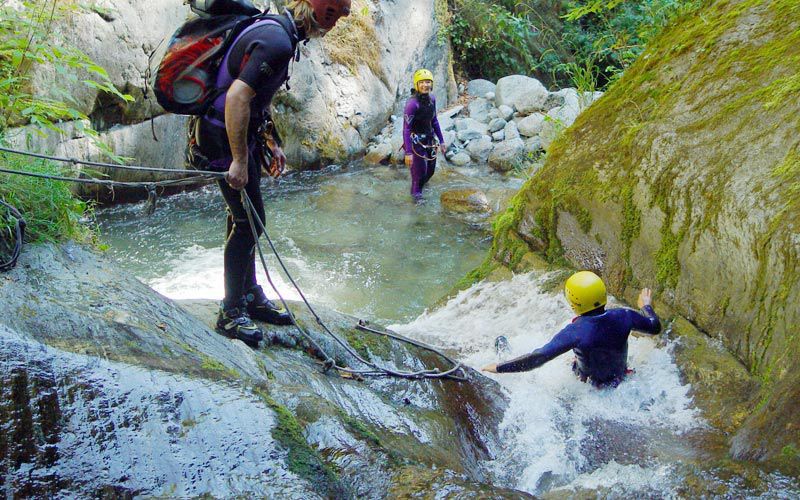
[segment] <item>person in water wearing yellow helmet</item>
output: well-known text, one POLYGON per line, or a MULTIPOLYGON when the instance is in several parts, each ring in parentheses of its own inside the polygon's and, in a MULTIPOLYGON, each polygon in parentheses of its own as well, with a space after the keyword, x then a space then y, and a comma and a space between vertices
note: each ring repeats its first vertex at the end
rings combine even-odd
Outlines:
POLYGON ((432 94, 433 84, 433 75, 428 69, 420 69, 414 73, 412 94, 405 107, 403 133, 405 157, 405 165, 410 169, 411 179, 411 195, 417 201, 421 200, 423 186, 431 179, 435 171, 437 149, 444 153, 446 148, 440 126, 437 118, 435 98, 432 94), (434 139, 434 134, 438 141, 438 146, 434 139))
POLYGON ((628 308, 605 309, 607 298, 606 288, 601 278, 590 271, 581 271, 572 275, 566 282, 565 295, 572 308, 578 316, 571 323, 556 334, 550 342, 530 353, 505 362, 484 367, 484 371, 495 373, 521 372, 534 369, 572 349, 576 357, 571 368, 582 381, 591 383, 596 387, 616 387, 628 373, 627 362, 628 339, 631 329, 654 335, 661 331, 660 322, 652 307, 652 294, 649 288, 642 289, 638 299, 639 312, 628 308))

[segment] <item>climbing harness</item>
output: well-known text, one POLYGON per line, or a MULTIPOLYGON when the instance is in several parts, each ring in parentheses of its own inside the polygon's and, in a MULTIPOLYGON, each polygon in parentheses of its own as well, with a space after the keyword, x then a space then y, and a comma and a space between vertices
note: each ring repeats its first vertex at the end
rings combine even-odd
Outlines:
POLYGON ((438 141, 434 141, 429 145, 424 142, 429 139, 428 134, 423 134, 411 133, 411 137, 412 145, 411 150, 414 155, 426 161, 434 161, 437 157, 439 143, 438 141), (418 146, 424 150, 429 156, 424 156, 418 153, 417 152, 415 146, 418 146))
POLYGON ((0 200, 0 203, 8 209, 10 216, 16 220, 14 227, 14 241, 13 246, 9 260, 5 262, 0 261, 0 272, 5 272, 10 270, 15 266, 23 244, 26 222, 17 209, 4 201, 0 200))
POLYGON ((451 359, 443 353, 430 346, 387 331, 380 331, 367 327, 365 322, 360 321, 356 328, 361 330, 386 336, 433 352, 449 362, 454 366, 444 372, 437 369, 410 371, 402 371, 380 366, 362 358, 350 345, 335 334, 327 327, 308 301, 298 285, 287 269, 265 227, 263 222, 256 213, 248 194, 242 189, 241 196, 252 234, 257 235, 256 227, 257 223, 284 273, 300 296, 304 304, 323 330, 351 355, 361 363, 371 368, 359 370, 338 365, 313 339, 297 322, 286 301, 275 285, 267 268, 266 261, 258 238, 256 238, 256 248, 270 285, 277 295, 283 306, 289 313, 292 323, 301 335, 308 340, 312 347, 323 360, 324 372, 334 367, 337 371, 358 376, 390 376, 411 379, 451 379, 461 381, 466 380, 461 363, 451 359))

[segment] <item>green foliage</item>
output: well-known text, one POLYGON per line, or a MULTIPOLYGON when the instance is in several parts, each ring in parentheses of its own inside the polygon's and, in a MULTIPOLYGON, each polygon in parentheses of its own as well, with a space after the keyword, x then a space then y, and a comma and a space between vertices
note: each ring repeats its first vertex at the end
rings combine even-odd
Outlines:
POLYGON ((124 100, 133 100, 130 96, 120 93, 114 86, 105 70, 76 48, 68 45, 54 33, 54 24, 80 8, 69 2, 60 2, 56 0, 28 0, 20 2, 18 7, 6 2, 0 3, 0 133, 9 126, 27 123, 56 130, 55 125, 58 121, 86 119, 85 115, 73 106, 74 99, 66 92, 66 85, 80 82, 87 86, 112 94, 124 100), (33 95, 30 90, 30 70, 36 66, 46 66, 54 71, 56 76, 46 95, 33 95))
POLYGON ((555 78, 561 80, 567 79, 576 86, 589 75, 595 75, 596 86, 605 87, 618 78, 643 51, 647 43, 651 40, 672 20, 683 12, 697 7, 698 0, 643 0, 639 1, 623 0, 578 0, 566 2, 567 11, 563 18, 565 23, 561 38, 572 54, 575 60, 545 66, 543 70, 553 72, 555 78), (589 73, 586 68, 592 68, 589 73))
POLYGON ((603 88, 616 79, 642 52, 646 43, 659 33, 664 26, 678 15, 697 6, 700 0, 572 0, 568 1, 536 0, 504 1, 489 3, 478 0, 451 0, 452 20, 444 29, 451 41, 458 60, 467 76, 494 79, 514 73, 532 74, 553 85, 572 85, 582 90, 603 88))
POLYGON ((514 73, 525 72, 536 64, 535 56, 529 49, 536 34, 534 27, 525 16, 517 14, 500 3, 490 3, 479 0, 454 0, 451 6, 453 13, 450 23, 441 29, 451 39, 457 59, 468 75, 494 79, 514 73))
MULTIPOLYGON (((53 241, 61 239, 74 239, 80 241, 90 241, 93 233, 86 225, 81 223, 81 219, 92 213, 91 205, 74 197, 65 182, 23 176, 0 174, 0 198, 15 207, 21 212, 27 223, 26 239, 34 242, 53 241)), ((52 163, 40 160, 32 161, 18 156, 0 153, 0 165, 11 170, 23 170, 34 173, 68 176, 69 172, 52 163)), ((0 232, 7 235, 11 228, 8 220, 0 220, 0 232)))
MULTIPOLYGON (((15 3, 0 1, 0 143, 7 127, 29 124, 34 125, 35 130, 48 129, 58 132, 57 123, 65 120, 74 121, 77 131, 96 138, 96 133, 88 126, 84 125, 87 116, 77 109, 73 99, 66 90, 68 85, 79 83, 128 101, 133 99, 115 88, 105 70, 92 61, 86 54, 64 42, 54 29, 56 23, 80 9, 72 1, 44 0, 26 0, 15 3), (34 94, 31 88, 31 70, 37 66, 46 67, 56 75, 46 94, 34 94)), ((67 238, 85 240, 91 238, 91 231, 79 223, 90 209, 87 204, 74 198, 64 182, 0 174, 0 197, 20 210, 28 223, 28 240, 45 241, 67 238)), ((0 160, 3 167, 45 174, 70 175, 69 170, 41 161, 31 161, 2 153, 0 160)), ((7 234, 13 222, 4 216, 0 223, 0 233, 7 234)))

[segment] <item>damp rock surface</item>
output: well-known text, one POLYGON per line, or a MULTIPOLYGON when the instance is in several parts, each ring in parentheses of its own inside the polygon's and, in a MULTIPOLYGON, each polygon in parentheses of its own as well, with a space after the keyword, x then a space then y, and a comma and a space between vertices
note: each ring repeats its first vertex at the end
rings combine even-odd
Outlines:
POLYGON ((213 301, 171 302, 120 270, 112 261, 74 244, 26 246, 18 267, 0 278, 0 427, 1 487, 14 495, 67 497, 114 496, 218 497, 245 496, 304 498, 382 498, 398 484, 424 490, 424 482, 400 473, 407 468, 443 473, 436 484, 469 495, 490 491, 510 496, 516 493, 492 485, 493 474, 482 465, 498 445, 497 426, 507 401, 497 385, 466 368, 466 382, 347 377, 333 370, 323 373, 320 348, 343 366, 362 367, 356 356, 396 370, 447 369, 451 366, 436 354, 355 329, 356 319, 325 308, 316 308, 320 318, 350 349, 321 331, 316 319, 296 303, 289 304, 310 336, 305 338, 288 328, 263 325, 272 344, 253 349, 211 331, 217 305, 213 301))

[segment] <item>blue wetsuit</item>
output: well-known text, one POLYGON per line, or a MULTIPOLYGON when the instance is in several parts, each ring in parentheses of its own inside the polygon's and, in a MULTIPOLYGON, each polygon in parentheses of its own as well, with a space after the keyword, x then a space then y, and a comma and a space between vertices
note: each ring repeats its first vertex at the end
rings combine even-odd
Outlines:
POLYGON ((660 333, 661 326, 658 318, 651 306, 646 306, 639 312, 625 308, 606 310, 602 309, 579 316, 569 325, 556 334, 550 342, 531 353, 497 365, 497 372, 501 373, 529 371, 572 349, 577 356, 572 369, 584 381, 589 381, 596 386, 616 386, 624 378, 627 368, 627 340, 632 329, 650 334, 660 333))

